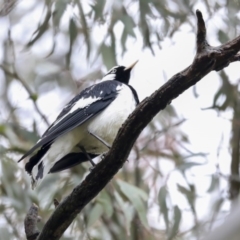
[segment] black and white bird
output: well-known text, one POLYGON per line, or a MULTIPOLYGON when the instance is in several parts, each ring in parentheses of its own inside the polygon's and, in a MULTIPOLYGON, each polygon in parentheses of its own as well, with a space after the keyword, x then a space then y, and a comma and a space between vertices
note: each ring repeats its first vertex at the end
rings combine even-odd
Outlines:
POLYGON ((57 118, 42 136, 38 142, 18 161, 20 161, 30 155, 31 156, 24 169, 31 175, 33 189, 36 185, 37 181, 43 178, 45 174, 58 172, 72 167, 86 161, 90 161, 94 166, 93 158, 108 151, 116 136, 119 129, 135 108, 139 101, 138 96, 134 88, 128 84, 130 77, 130 73, 137 61, 128 67, 120 66, 116 66, 109 70, 100 83, 91 86, 85 89, 72 99, 63 109, 57 118))

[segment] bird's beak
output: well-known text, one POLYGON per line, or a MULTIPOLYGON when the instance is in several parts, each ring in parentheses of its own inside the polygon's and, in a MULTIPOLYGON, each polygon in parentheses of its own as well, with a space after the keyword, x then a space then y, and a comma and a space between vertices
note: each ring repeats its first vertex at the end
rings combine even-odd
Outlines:
POLYGON ((132 64, 124 69, 124 71, 130 70, 137 64, 138 60, 136 61, 132 64))

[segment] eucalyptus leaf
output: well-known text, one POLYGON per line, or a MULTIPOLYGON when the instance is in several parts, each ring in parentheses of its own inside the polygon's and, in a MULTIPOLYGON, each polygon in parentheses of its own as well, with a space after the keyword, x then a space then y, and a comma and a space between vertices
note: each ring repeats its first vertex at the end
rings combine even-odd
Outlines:
POLYGON ((193 211, 195 211, 195 206, 194 208, 195 200, 195 196, 194 187, 192 187, 189 191, 189 189, 185 187, 180 185, 181 184, 177 184, 177 187, 178 189, 186 198, 193 211))
POLYGON ((146 228, 148 228, 147 215, 147 207, 145 203, 143 202, 147 200, 147 194, 142 190, 130 184, 119 179, 118 178, 117 182, 123 194, 127 197, 134 207, 135 208, 142 223, 146 228))
POLYGON ((118 203, 119 207, 123 213, 124 215, 125 221, 125 225, 124 225, 126 229, 127 234, 130 235, 131 222, 132 222, 134 215, 134 211, 135 213, 133 206, 125 202, 124 201, 121 196, 117 191, 114 191, 114 196, 116 200, 118 203))
POLYGON ((112 50, 111 46, 109 46, 104 43, 103 42, 100 48, 100 52, 102 56, 104 64, 107 68, 108 69, 110 69, 113 65, 117 65, 116 62, 114 54, 115 54, 112 50))
POLYGON ((214 175, 212 175, 211 178, 211 183, 207 191, 209 193, 213 192, 214 190, 218 190, 220 185, 219 178, 218 176, 214 175))
POLYGON ((72 18, 71 17, 69 24, 69 36, 70 40, 69 45, 69 50, 66 55, 66 65, 69 66, 70 64, 71 57, 72 53, 73 45, 76 39, 78 34, 78 30, 74 19, 72 18))
POLYGON ((168 190, 167 192, 166 186, 162 186, 160 189, 158 197, 158 199, 160 207, 160 211, 163 215, 164 220, 166 227, 168 233, 169 225, 169 210, 167 206, 168 190))
POLYGON ((89 5, 91 6, 91 7, 94 14, 94 21, 99 21, 97 20, 104 21, 103 11, 106 3, 106 0, 97 0, 99 1, 94 1, 94 3, 89 5))
POLYGON ((67 7, 67 5, 72 1, 68 0, 57 0, 55 4, 55 10, 53 16, 53 22, 55 26, 55 27, 59 27, 60 21, 67 7))
POLYGON ((33 34, 32 39, 27 43, 27 47, 30 47, 49 29, 49 21, 52 15, 51 8, 51 6, 49 6, 47 10, 47 12, 45 17, 41 25, 37 28, 33 34))
POLYGON ((181 220, 182 214, 178 206, 174 206, 174 212, 173 225, 171 229, 170 233, 168 237, 168 240, 170 240, 174 239, 178 232, 179 232, 179 228, 181 220))
POLYGON ((177 165, 177 169, 181 171, 184 171, 188 169, 196 166, 200 166, 204 164, 201 163, 193 162, 185 162, 179 165, 177 165))
POLYGON ((101 204, 103 208, 104 212, 109 219, 113 214, 113 202, 112 202, 110 197, 106 190, 103 190, 100 194, 98 198, 97 197, 97 202, 101 204))
POLYGON ((98 203, 97 202, 91 210, 88 216, 88 220, 87 223, 88 227, 90 227, 100 218, 104 211, 102 204, 98 203))

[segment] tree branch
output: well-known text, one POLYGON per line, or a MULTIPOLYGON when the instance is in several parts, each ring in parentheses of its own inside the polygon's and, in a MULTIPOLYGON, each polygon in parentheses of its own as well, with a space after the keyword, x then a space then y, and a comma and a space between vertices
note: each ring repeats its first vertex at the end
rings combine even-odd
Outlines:
POLYGON ((201 13, 198 9, 196 12, 197 18, 197 52, 192 64, 181 72, 176 74, 166 83, 149 97, 143 100, 120 129, 111 149, 106 156, 90 173, 81 184, 74 188, 71 194, 61 202, 46 223, 42 231, 37 239, 42 240, 49 239, 54 240, 59 239, 77 215, 107 184, 124 164, 136 140, 141 132, 159 111, 163 110, 171 101, 177 97, 187 89, 195 84, 210 72, 214 70, 218 71, 229 65, 231 62, 236 61, 237 55, 240 49, 240 36, 219 47, 211 47, 206 40, 206 30, 204 21, 201 13))
POLYGON ((37 227, 37 223, 39 220, 38 211, 38 207, 34 204, 33 203, 29 210, 25 218, 24 222, 24 226, 27 240, 35 240, 39 234, 39 231, 37 227))

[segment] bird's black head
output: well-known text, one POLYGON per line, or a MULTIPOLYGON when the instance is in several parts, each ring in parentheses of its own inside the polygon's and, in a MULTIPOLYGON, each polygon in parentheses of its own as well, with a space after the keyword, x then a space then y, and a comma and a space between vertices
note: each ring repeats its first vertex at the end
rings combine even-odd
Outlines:
POLYGON ((107 73, 103 78, 102 81, 110 80, 114 80, 127 84, 129 83, 130 75, 130 73, 134 66, 136 65, 137 61, 136 61, 128 67, 122 66, 116 66, 114 67, 110 70, 107 73))

